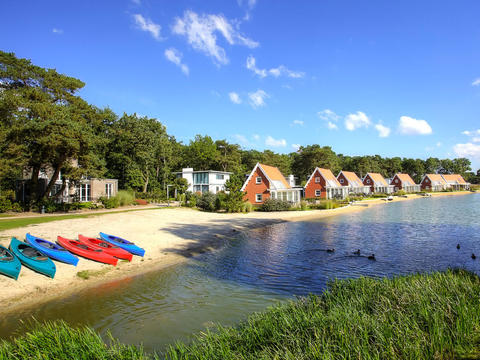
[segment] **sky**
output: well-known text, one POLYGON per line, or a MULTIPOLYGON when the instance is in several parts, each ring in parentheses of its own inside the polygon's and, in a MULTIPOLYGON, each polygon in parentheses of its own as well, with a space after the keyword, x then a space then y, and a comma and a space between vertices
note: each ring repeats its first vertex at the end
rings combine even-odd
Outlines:
POLYGON ((480 168, 480 6, 479 0, 442 1, 328 0, 311 1, 247 0, 107 0, 101 1, 29 0, 3 0, 0 27, 0 49, 31 60, 35 64, 78 78, 87 83, 79 95, 98 107, 109 107, 118 114, 125 112, 157 118, 177 140, 187 143, 198 133, 240 144, 245 149, 268 149, 282 153, 294 152, 300 145, 318 144, 332 147, 335 152, 347 155, 374 155, 425 158, 466 157, 472 160, 474 170, 480 168))

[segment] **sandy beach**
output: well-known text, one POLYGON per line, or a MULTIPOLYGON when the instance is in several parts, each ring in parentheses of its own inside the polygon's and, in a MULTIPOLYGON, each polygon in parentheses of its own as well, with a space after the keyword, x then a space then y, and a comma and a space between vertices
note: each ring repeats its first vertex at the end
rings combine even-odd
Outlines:
MULTIPOLYGON (((27 232, 54 242, 58 234, 71 239, 81 234, 88 236, 97 236, 100 231, 118 235, 131 240, 146 250, 145 258, 135 257, 132 262, 119 261, 116 267, 102 264, 81 258, 77 267, 56 262, 57 270, 55 278, 51 279, 23 267, 18 281, 0 275, 0 302, 2 306, 0 313, 11 311, 16 308, 47 301, 54 298, 68 295, 83 288, 106 282, 134 276, 143 273, 157 270, 181 263, 200 253, 221 247, 225 242, 238 236, 243 230, 286 221, 300 221, 315 218, 321 218, 363 210, 369 207, 384 204, 385 200, 370 200, 334 210, 319 210, 276 212, 271 213, 255 212, 244 214, 227 214, 211 213, 185 208, 160 208, 156 210, 103 214, 95 217, 61 220, 0 232, 0 244, 8 247, 12 235, 23 240, 27 232), (78 277, 76 273, 87 270, 93 275, 87 280, 78 277)), ((395 197, 394 201, 404 201, 421 198, 415 194, 407 197, 395 197)), ((433 194, 433 196, 450 196, 471 193, 466 192, 433 194)))

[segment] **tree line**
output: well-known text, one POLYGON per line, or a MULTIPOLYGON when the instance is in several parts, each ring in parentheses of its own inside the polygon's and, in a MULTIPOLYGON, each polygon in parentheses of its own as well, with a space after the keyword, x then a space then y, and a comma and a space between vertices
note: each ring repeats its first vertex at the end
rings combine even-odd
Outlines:
POLYGON ((119 179, 119 188, 130 189, 146 193, 165 193, 166 185, 175 182, 175 172, 185 167, 192 167, 196 170, 220 170, 232 172, 241 180, 259 162, 278 167, 284 175, 294 174, 301 184, 305 182, 316 166, 330 168, 335 174, 342 170, 353 171, 362 177, 368 172, 377 172, 386 177, 391 177, 397 172, 409 173, 418 183, 424 173, 460 173, 471 183, 479 183, 480 171, 471 172, 471 163, 467 158, 447 159, 429 158, 425 160, 395 157, 385 158, 378 155, 368 156, 349 156, 335 153, 331 147, 316 144, 301 147, 298 151, 283 155, 269 150, 260 151, 242 149, 240 145, 231 143, 224 139, 216 140, 207 135, 198 135, 186 145, 167 133, 165 126, 156 119, 134 114, 117 114, 109 108, 100 108, 86 102, 77 93, 86 85, 81 80, 35 65, 28 59, 17 58, 14 54, 0 51, 0 186, 2 190, 15 188, 15 182, 27 175, 36 200, 57 196, 62 193, 68 179, 74 183, 85 177, 102 177, 119 179), (44 190, 38 190, 39 175, 48 169, 54 174, 44 190), (54 183, 61 171, 63 182, 62 188, 53 194, 54 183))

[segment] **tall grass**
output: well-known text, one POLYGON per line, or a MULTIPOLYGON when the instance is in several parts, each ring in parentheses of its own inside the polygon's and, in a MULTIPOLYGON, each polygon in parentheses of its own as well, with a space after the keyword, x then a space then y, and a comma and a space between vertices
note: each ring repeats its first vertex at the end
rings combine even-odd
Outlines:
POLYGON ((136 359, 140 360, 152 358, 145 354, 141 348, 121 344, 110 336, 110 343, 108 346, 98 334, 91 329, 87 327, 76 329, 71 328, 62 321, 44 323, 43 325, 37 324, 33 330, 18 338, 10 342, 4 341, 0 342, 0 359, 10 360, 37 359, 93 359, 113 360, 136 359))
POLYGON ((133 191, 125 190, 119 190, 116 195, 115 197, 117 198, 120 206, 123 206, 132 205, 135 199, 135 195, 133 191))
POLYGON ((179 343, 169 349, 167 358, 172 359, 439 359, 480 358, 480 279, 475 275, 462 270, 426 275, 416 275, 378 280, 367 278, 332 282, 323 296, 311 296, 271 308, 267 312, 255 314, 237 327, 223 327, 200 334, 195 342, 189 345, 179 343))

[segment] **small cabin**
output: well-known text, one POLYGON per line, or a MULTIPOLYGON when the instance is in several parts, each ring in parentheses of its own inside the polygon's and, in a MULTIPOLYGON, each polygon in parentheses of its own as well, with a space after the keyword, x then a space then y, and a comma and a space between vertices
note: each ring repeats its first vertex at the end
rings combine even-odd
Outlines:
POLYGON ((470 184, 465 181, 463 177, 459 174, 443 174, 441 175, 447 184, 449 188, 451 188, 455 190, 469 190, 470 188, 470 184))
POLYGON ((305 198, 310 199, 345 199, 348 195, 349 191, 347 187, 342 186, 335 176, 333 174, 330 169, 318 168, 317 166, 309 178, 305 186, 305 198))
POLYGON ((397 173, 392 179, 391 183, 394 187, 395 192, 402 190, 408 193, 420 192, 420 185, 416 184, 412 178, 407 174, 401 173, 397 173))
POLYGON ((337 177, 338 182, 343 186, 348 188, 349 194, 356 195, 365 195, 370 193, 370 187, 363 184, 362 180, 353 172, 345 171, 341 171, 337 177))
POLYGON ((288 176, 288 181, 277 167, 257 163, 252 171, 247 178, 241 189, 245 194, 243 199, 254 205, 261 205, 269 198, 284 200, 295 204, 301 201, 302 187, 295 187, 295 179, 293 175, 288 176))
POLYGON ((390 194, 394 192, 394 187, 393 185, 389 185, 388 183, 383 176, 379 173, 367 173, 364 178, 363 180, 363 184, 370 187, 370 193, 390 194))

